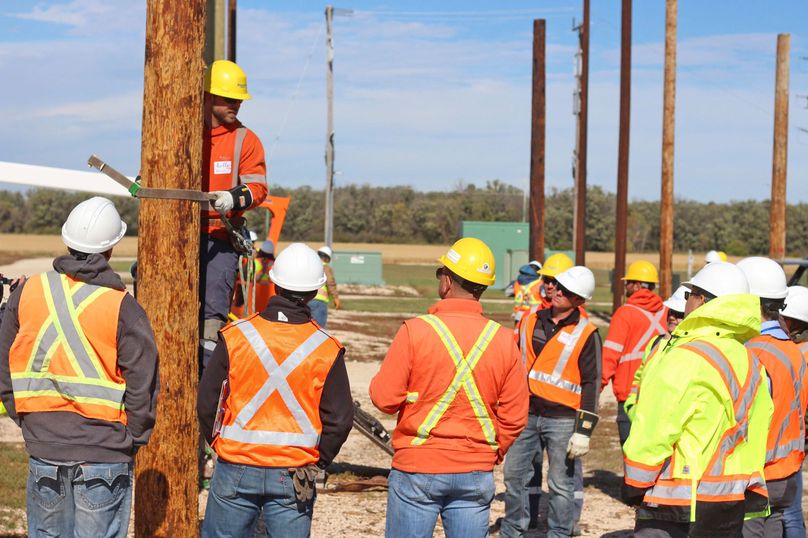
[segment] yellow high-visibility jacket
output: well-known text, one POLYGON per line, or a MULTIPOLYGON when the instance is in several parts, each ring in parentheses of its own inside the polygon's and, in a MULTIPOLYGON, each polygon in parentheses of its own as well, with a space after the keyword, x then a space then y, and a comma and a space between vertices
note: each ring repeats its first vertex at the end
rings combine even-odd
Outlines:
POLYGON ((763 475, 768 427, 773 411, 773 404, 768 389, 765 370, 742 344, 760 332, 759 299, 749 293, 716 298, 690 313, 674 331, 672 339, 644 369, 639 399, 635 407, 630 436, 624 446, 625 483, 635 491, 644 491, 642 507, 652 513, 669 508, 691 521, 696 521, 696 503, 745 503, 747 516, 768 514, 767 494, 763 475))

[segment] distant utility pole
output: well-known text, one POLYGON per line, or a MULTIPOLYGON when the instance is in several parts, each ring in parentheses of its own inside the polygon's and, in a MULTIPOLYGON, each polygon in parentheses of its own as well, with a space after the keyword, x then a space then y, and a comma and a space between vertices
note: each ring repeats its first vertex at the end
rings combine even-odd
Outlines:
POLYGON ((531 144, 530 177, 530 225, 529 256, 531 260, 544 261, 545 237, 544 233, 545 213, 545 130, 546 124, 545 109, 546 66, 545 61, 546 39, 546 20, 536 18, 533 22, 533 78, 532 101, 531 144))
POLYGON ((663 114, 662 161, 660 215, 660 293, 662 297, 670 297, 672 290, 673 215, 674 152, 675 94, 676 58, 677 0, 666 0, 666 15, 663 114))
MULTIPOLYGON (((138 253, 138 299, 152 323, 160 356, 160 391, 157 408, 157 422, 149 444, 138 452, 135 467, 135 537, 198 537, 198 479, 197 454, 199 435, 196 414, 199 328, 196 313, 199 309, 199 249, 200 211, 195 202, 144 199, 140 202, 138 253), (167 238, 184 238, 178 242, 167 238)), ((206 0, 147 0, 141 166, 144 187, 175 188, 201 190, 203 125, 203 84, 206 11, 206 0)))
POLYGON ((630 117, 631 57, 632 0, 622 0, 621 47, 619 139, 616 206, 615 263, 612 285, 613 291, 613 311, 622 305, 624 290, 624 282, 621 277, 625 274, 626 262, 628 191, 630 117))
POLYGON ((236 50, 237 28, 237 0, 228 0, 228 39, 227 58, 229 61, 236 62, 236 50))
POLYGON ((327 5, 325 12, 327 30, 326 45, 327 80, 327 138, 325 155, 326 171, 324 243, 331 248, 333 241, 333 191, 334 169, 334 137, 333 114, 333 68, 334 58, 333 35, 333 19, 334 15, 352 16, 353 11, 349 9, 342 9, 327 5))
POLYGON ((207 0, 207 7, 205 47, 204 58, 206 65, 211 65, 213 61, 225 58, 225 23, 226 13, 224 8, 225 4, 225 0, 207 0))
POLYGON ((771 191, 770 218, 770 248, 769 257, 776 259, 781 259, 785 256, 786 242, 786 200, 787 166, 788 123, 789 97, 789 68, 790 34, 779 34, 777 40, 777 56, 775 94, 775 108, 773 154, 773 165, 771 191))
POLYGON ((579 50, 577 54, 576 71, 577 85, 574 102, 574 113, 577 117, 576 134, 576 144, 574 164, 575 192, 573 238, 573 244, 575 252, 575 264, 585 266, 586 237, 586 196, 587 132, 588 98, 589 44, 590 0, 583 0, 583 21, 581 25, 574 26, 573 30, 578 32, 579 38, 579 50))

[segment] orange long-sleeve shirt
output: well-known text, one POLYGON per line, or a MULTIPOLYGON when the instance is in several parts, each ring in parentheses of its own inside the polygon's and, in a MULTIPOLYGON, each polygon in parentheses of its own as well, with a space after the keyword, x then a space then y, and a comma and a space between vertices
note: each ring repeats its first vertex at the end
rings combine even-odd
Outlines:
MULTIPOLYGON (((253 202, 249 209, 254 208, 264 201, 268 193, 267 181, 266 177, 267 173, 263 145, 255 133, 244 127, 239 121, 233 125, 216 127, 206 130, 203 146, 203 171, 202 190, 206 192, 231 189, 242 184, 247 185, 253 197, 253 202)), ((204 232, 220 239, 227 239, 227 233, 219 218, 219 214, 211 208, 207 210, 203 209, 203 219, 202 228, 204 232)), ((227 213, 235 225, 239 223, 243 211, 227 213)))
POLYGON ((607 338, 603 345, 602 358, 602 390, 611 380, 614 393, 618 401, 625 401, 629 394, 634 375, 641 364, 645 349, 650 341, 660 334, 666 334, 667 320, 667 309, 658 295, 648 289, 641 289, 629 297, 626 304, 618 308, 612 317, 607 338))
MULTIPOLYGON (((387 414, 398 414, 398 422, 393 434, 394 457, 393 468, 407 472, 432 473, 452 473, 490 470, 500 461, 526 424, 529 398, 525 370, 510 331, 502 327, 497 328, 488 346, 472 370, 473 381, 496 433, 496 450, 487 442, 480 422, 466 395, 468 391, 461 386, 423 444, 412 443, 425 419, 455 380, 456 367, 437 332, 422 318, 406 320, 395 337, 379 371, 371 382, 369 392, 374 405, 387 414)), ((443 299, 428 310, 445 324, 466 357, 489 321, 482 314, 482 307, 478 301, 459 299, 443 299)))

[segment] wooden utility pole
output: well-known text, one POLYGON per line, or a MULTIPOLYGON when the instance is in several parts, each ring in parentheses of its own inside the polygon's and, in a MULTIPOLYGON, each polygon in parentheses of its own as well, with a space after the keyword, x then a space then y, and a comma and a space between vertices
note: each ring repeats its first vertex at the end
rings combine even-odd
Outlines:
POLYGON ((786 246, 786 197, 787 169, 789 74, 790 34, 779 34, 777 40, 777 54, 773 153, 773 162, 770 213, 770 247, 769 256, 774 259, 781 259, 785 256, 786 246))
POLYGON ((333 6, 327 5, 325 12, 327 30, 326 45, 327 77, 327 134, 325 158, 326 164, 325 214, 324 233, 324 243, 331 248, 333 240, 333 189, 334 167, 334 138, 333 115, 333 64, 334 56, 332 27, 334 10, 333 6))
POLYGON ((228 30, 227 34, 228 38, 227 57, 228 61, 236 62, 236 50, 237 28, 237 0, 228 0, 228 30))
POLYGON ((626 261, 628 194, 629 151, 631 87, 631 42, 632 20, 632 0, 622 0, 621 47, 619 136, 616 205, 616 223, 613 292, 613 311, 622 305, 624 290, 624 282, 622 278, 625 273, 626 261))
POLYGON ((225 58, 225 0, 207 0, 207 7, 205 47, 204 58, 206 65, 211 65, 213 61, 225 58))
MULTIPOLYGON (((167 537, 193 537, 198 535, 198 486, 197 449, 199 436, 195 409, 198 373, 198 294, 200 211, 197 203, 185 201, 147 200, 140 201, 138 255, 140 261, 138 279, 138 299, 146 311, 154 328, 160 356, 160 391, 157 410, 157 423, 149 444, 137 454, 135 472, 135 533, 138 538, 167 537)), ((147 0, 141 164, 143 187, 201 189, 203 124, 203 88, 206 0, 147 0)))
POLYGON ((545 212, 545 139, 546 117, 545 98, 546 76, 545 66, 546 20, 536 18, 533 22, 533 74, 531 142, 530 181, 530 199, 529 203, 530 225, 529 256, 531 260, 544 261, 545 238, 544 234, 545 212))
POLYGON ((590 0, 583 0, 583 22, 578 29, 580 42, 581 58, 579 84, 579 104, 576 149, 575 186, 574 235, 575 263, 579 265, 585 265, 586 239, 586 207, 587 159, 587 133, 588 99, 589 47, 590 0))
POLYGON ((660 221, 660 294, 664 297, 670 296, 672 292, 673 213, 674 153, 675 86, 676 60, 677 0, 666 0, 666 20, 664 76, 663 117, 660 221))

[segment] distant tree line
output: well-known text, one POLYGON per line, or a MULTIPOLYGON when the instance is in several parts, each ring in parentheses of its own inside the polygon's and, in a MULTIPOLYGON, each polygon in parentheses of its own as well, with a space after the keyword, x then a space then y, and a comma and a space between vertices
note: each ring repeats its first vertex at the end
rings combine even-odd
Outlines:
MULTIPOLYGON (((336 189, 334 197, 334 234, 335 241, 448 244, 458 237, 462 220, 499 221, 522 221, 526 207, 522 190, 494 179, 482 187, 461 184, 450 192, 421 192, 408 187, 374 187, 367 185, 350 185, 336 189)), ((678 199, 674 209, 674 251, 721 249, 732 255, 764 254, 768 252, 768 223, 769 203, 765 201, 735 201, 727 203, 707 203, 678 199)), ((0 233, 57 234, 72 207, 90 195, 34 188, 26 193, 0 191, 0 233)), ((272 188, 272 195, 292 197, 281 239, 317 242, 322 240, 324 221, 324 193, 308 186, 293 189, 272 188)), ((615 195, 592 185, 587 192, 587 248, 594 251, 612 251, 614 245, 615 195)), ((573 210, 573 191, 553 189, 546 196, 545 232, 547 246, 559 249, 571 249, 573 210)), ((628 231, 628 247, 630 251, 659 251, 659 202, 635 201, 629 204, 628 231)), ((808 256, 808 203, 789 205, 787 209, 787 248, 791 255, 808 256)), ((127 235, 137 235, 137 199, 115 198, 116 205, 128 226, 127 235)), ((250 227, 262 232, 265 222, 264 211, 248 213, 250 227)))

